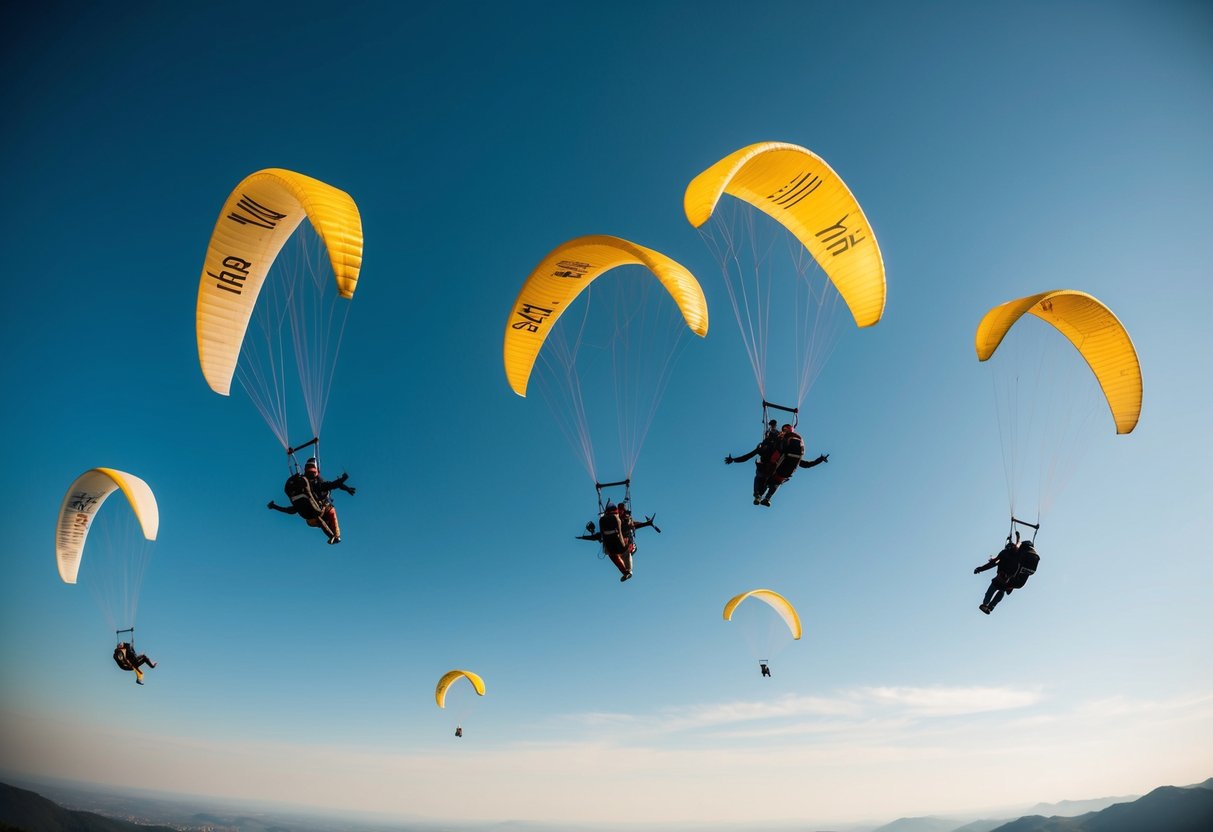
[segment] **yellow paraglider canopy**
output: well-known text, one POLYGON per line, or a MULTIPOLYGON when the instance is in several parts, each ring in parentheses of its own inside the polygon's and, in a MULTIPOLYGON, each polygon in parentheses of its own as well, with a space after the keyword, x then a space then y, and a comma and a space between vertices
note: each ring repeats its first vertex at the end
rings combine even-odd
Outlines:
POLYGON ((461 678, 466 678, 472 685, 478 695, 483 696, 485 692, 485 686, 481 677, 471 671, 456 669, 445 673, 438 682, 435 693, 436 704, 440 708, 445 708, 445 700, 447 692, 452 684, 461 678))
POLYGON ((753 598, 763 601, 774 609, 784 621, 791 632, 793 639, 798 640, 802 637, 802 626, 797 612, 790 602, 777 592, 767 589, 755 589, 738 595, 729 600, 724 607, 723 615, 724 621, 730 621, 737 606, 748 598, 753 598))
POLYGON ((671 295, 678 306, 688 327, 702 338, 708 330, 708 314, 706 300, 699 284, 687 269, 663 254, 616 237, 601 235, 590 235, 571 240, 550 251, 528 277, 518 295, 506 326, 503 351, 506 375, 512 390, 525 398, 532 369, 541 348, 554 324, 577 296, 593 281, 609 270, 626 265, 641 265, 649 269, 671 295))
POLYGON ((281 250, 306 215, 326 245, 339 293, 345 299, 353 298, 361 266, 363 241, 360 213, 349 194, 303 174, 276 168, 256 172, 244 179, 226 199, 207 249, 198 292, 196 332, 201 368, 209 386, 217 393, 228 395, 249 320, 268 271, 281 250))
POLYGON ((1091 295, 1077 290, 1055 290, 1025 297, 996 306, 985 314, 976 331, 975 346, 979 361, 985 361, 991 357, 1013 325, 1027 312, 1052 325, 1074 345, 1094 373, 1111 411, 1118 435, 1132 432, 1139 419, 1144 395, 1140 364, 1133 344, 1124 326, 1110 309, 1091 295))
POLYGON ((882 256, 868 220, 851 191, 827 163, 809 150, 789 143, 768 142, 749 145, 718 161, 691 181, 684 195, 684 211, 691 224, 698 228, 710 219, 722 194, 727 193, 760 209, 788 229, 803 245, 829 277, 850 310, 858 327, 874 326, 882 316, 886 298, 885 271, 882 256))

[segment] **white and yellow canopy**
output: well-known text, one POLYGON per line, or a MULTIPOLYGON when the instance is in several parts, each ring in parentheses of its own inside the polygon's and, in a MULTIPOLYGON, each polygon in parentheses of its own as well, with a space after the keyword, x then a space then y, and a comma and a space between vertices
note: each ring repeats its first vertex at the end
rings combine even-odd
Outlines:
POLYGON ((756 589, 739 594, 728 601, 724 608, 723 615, 724 621, 730 621, 737 607, 744 601, 751 598, 764 602, 772 608, 784 620, 794 640, 799 640, 802 635, 802 625, 798 614, 794 607, 784 596, 770 589, 756 589))
POLYGON ((201 368, 209 386, 217 393, 228 395, 248 323, 265 278, 285 242, 306 216, 327 247, 339 294, 345 299, 353 298, 362 262, 363 235, 359 210, 349 194, 303 174, 276 168, 255 172, 242 181, 225 201, 208 246, 198 291, 196 331, 201 368))
POLYGON ((129 502, 147 540, 155 540, 158 532, 159 517, 156 499, 147 483, 132 474, 109 468, 94 468, 83 473, 71 484, 61 503, 55 537, 57 566, 61 579, 67 584, 75 584, 91 523, 105 501, 113 492, 120 489, 129 502))

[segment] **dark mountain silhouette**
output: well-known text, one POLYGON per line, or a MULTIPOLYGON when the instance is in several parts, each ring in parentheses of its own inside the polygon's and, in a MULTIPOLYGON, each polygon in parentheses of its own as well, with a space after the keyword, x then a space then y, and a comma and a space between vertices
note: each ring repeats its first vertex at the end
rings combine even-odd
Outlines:
POLYGON ((1009 819, 1022 816, 1035 815, 1045 817, 1061 816, 1068 818, 1105 809, 1114 804, 1135 801, 1139 796, 1110 797, 1052 803, 1039 803, 1026 810, 996 814, 991 817, 967 821, 953 817, 933 816, 902 818, 871 830, 871 832, 990 832, 1008 823, 1009 819))
POLYGON ((33 792, 0 783, 0 831, 13 830, 20 832, 175 832, 169 827, 144 825, 109 818, 89 812, 69 810, 33 792))
POLYGON ((1065 800, 1054 803, 1039 803, 1023 812, 1022 815, 1038 815, 1048 817, 1056 816, 1073 817, 1088 813, 1100 811, 1114 804, 1131 802, 1138 799, 1143 795, 1124 795, 1120 796, 1083 800, 1065 800))
POLYGON ((1209 832, 1213 827, 1213 780, 1192 787, 1160 787, 1134 802, 1116 804, 1100 811, 1069 818, 1057 817, 1027 816, 998 827, 994 832, 1140 832, 1144 830, 1164 830, 1168 832, 1209 832))
POLYGON ((952 832, 989 832, 1006 823, 1006 818, 1000 819, 983 819, 971 822, 956 828, 952 832))

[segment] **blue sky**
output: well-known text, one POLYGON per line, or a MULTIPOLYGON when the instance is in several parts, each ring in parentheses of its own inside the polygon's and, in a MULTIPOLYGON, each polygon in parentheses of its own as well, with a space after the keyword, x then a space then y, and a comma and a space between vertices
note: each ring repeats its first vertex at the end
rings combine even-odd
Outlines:
POLYGON ((1201 3, 931 4, 613 4, 594 8, 532 3, 412 11, 361 2, 281 10, 223 3, 114 9, 46 6, 9 26, 3 56, 9 300, 3 307, 10 533, 4 547, 0 772, 443 819, 653 821, 876 818, 1143 791, 1207 778, 1213 758, 1213 629, 1204 598, 1213 579, 1205 526, 1213 503, 1208 265, 1213 254, 1213 11, 1201 3), (198 369, 192 320, 202 256, 223 199, 246 174, 268 166, 299 170, 350 192, 362 209, 366 255, 325 427, 326 468, 349 471, 359 494, 338 497, 346 542, 327 548, 318 533, 263 506, 281 495, 282 451, 240 390, 227 400, 209 392, 198 369), (830 464, 800 474, 766 511, 749 505, 748 475, 719 459, 753 445, 759 400, 715 264, 680 207, 685 184, 725 153, 764 139, 797 143, 827 159, 862 203, 884 252, 890 294, 879 326, 845 332, 802 421, 810 452, 830 451, 830 464), (713 315, 710 333, 684 350, 635 472, 637 510, 658 513, 664 534, 642 539, 635 580, 625 584, 575 536, 594 509, 594 491, 540 399, 515 397, 501 372, 501 330, 522 279, 550 248, 579 234, 615 234, 669 254, 700 277, 713 315), (987 619, 975 609, 987 580, 970 574, 1005 534, 1006 497, 989 373, 973 357, 972 332, 985 309, 1011 298, 1062 286, 1091 292, 1115 310, 1134 338, 1146 377, 1141 426, 1120 438, 1105 420, 1041 535, 1042 572, 987 619), (74 476, 97 465, 141 475, 158 495, 162 524, 139 609, 140 646, 161 663, 141 689, 111 664, 111 633, 86 590, 59 583, 51 543, 58 501, 74 476), (780 654, 775 677, 761 680, 743 640, 719 616, 729 596, 760 585, 779 589, 800 608, 807 635, 780 654), (489 687, 458 742, 432 700, 434 681, 452 666, 477 670, 489 687))

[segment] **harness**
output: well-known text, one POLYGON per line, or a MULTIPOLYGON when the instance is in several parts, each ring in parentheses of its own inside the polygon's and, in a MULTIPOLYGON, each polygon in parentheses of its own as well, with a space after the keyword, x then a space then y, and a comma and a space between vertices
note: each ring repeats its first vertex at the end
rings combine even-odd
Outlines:
POLYGON ((320 495, 314 490, 312 480, 301 470, 296 453, 311 446, 315 446, 316 459, 319 460, 318 437, 315 437, 297 447, 289 447, 286 452, 289 459, 289 468, 290 474, 284 485, 284 492, 300 517, 310 522, 321 518, 331 503, 325 495, 320 495))
POLYGON ((1030 576, 1035 574, 1040 558, 1033 548, 1021 552, 1017 571, 1006 580, 1009 587, 1014 588, 1022 588, 1030 576))
POLYGON ((792 476, 804 454, 804 442, 794 431, 798 425, 799 409, 775 404, 764 399, 762 403, 763 413, 762 419, 765 432, 769 424, 768 417, 770 410, 777 410, 791 414, 793 433, 785 439, 781 434, 772 435, 768 433, 764 434, 764 444, 770 442, 773 446, 773 451, 764 463, 770 466, 772 483, 781 484, 792 476), (799 449, 787 450, 787 442, 794 436, 798 441, 799 449))
POLYGON ((790 478, 797 468, 804 455, 805 448, 803 440, 799 435, 794 432, 784 437, 781 442, 776 461, 774 476, 782 482, 790 478))
POLYGON ((132 671, 136 670, 133 663, 129 657, 138 655, 135 651, 133 642, 134 638, 134 627, 116 630, 116 636, 119 640, 119 644, 122 644, 121 637, 121 633, 131 633, 130 642, 125 642, 126 646, 124 649, 116 647, 114 658, 120 669, 127 671, 132 671))
POLYGON ((599 556, 606 554, 622 555, 634 550, 635 530, 631 515, 630 478, 621 481, 604 483, 595 482, 598 499, 599 519, 599 533, 602 550, 599 556), (604 502, 603 489, 621 486, 625 489, 623 499, 616 503, 618 507, 617 512, 607 513, 606 504, 610 502, 609 498, 604 502), (627 535, 630 526, 631 536, 627 535), (612 541, 608 545, 608 537, 612 541))
POLYGON ((628 550, 628 539, 624 534, 624 520, 618 513, 605 513, 600 516, 599 526, 603 548, 609 552, 613 551, 617 554, 622 554, 628 550), (608 545, 608 539, 611 539, 612 543, 608 545))
POLYGON ((321 500, 312 487, 312 482, 305 474, 295 473, 289 477, 284 485, 284 490, 292 505, 303 519, 312 520, 321 516, 327 507, 326 501, 321 500))

